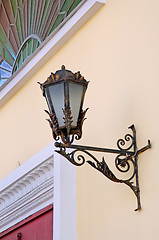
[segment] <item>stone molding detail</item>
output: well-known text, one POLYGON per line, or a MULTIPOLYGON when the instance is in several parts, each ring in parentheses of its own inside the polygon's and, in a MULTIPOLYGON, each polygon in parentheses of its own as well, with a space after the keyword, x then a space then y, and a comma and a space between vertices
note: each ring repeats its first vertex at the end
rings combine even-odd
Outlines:
POLYGON ((53 203, 54 188, 53 169, 54 167, 53 156, 51 156, 33 169, 21 177, 16 181, 6 188, 0 193, 0 232, 5 230, 10 227, 34 213, 48 205, 53 203))

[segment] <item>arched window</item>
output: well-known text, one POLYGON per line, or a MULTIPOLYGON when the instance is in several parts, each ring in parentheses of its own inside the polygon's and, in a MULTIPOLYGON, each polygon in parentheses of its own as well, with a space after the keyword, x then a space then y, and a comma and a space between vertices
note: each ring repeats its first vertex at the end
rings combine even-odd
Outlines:
POLYGON ((48 36, 58 28, 60 28, 61 25, 68 16, 76 7, 82 0, 17 0, 0 0, 0 86, 19 68, 20 68, 23 63, 40 45, 48 36))

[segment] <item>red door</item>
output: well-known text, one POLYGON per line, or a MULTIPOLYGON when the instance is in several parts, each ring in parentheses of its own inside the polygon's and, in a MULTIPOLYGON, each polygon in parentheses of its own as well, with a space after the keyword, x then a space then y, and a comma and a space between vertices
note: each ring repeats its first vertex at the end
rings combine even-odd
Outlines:
POLYGON ((21 222, 12 227, 1 233, 0 234, 0 239, 5 240, 53 240, 53 206, 51 205, 47 207, 34 214, 21 222))

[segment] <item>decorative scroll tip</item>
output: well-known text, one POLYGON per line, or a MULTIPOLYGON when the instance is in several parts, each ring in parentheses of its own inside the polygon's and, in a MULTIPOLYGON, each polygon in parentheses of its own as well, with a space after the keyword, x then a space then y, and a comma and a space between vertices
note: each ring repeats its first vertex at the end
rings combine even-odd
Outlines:
POLYGON ((132 125, 127 128, 129 129, 133 129, 131 130, 135 129, 135 125, 133 123, 132 125))
POLYGON ((43 110, 49 115, 50 115, 49 111, 47 110, 43 110))
POLYGON ((133 211, 136 211, 134 212, 141 211, 141 207, 139 207, 133 211))
POLYGON ((148 147, 151 148, 151 142, 152 141, 148 140, 148 147))
POLYGON ((39 82, 37 82, 40 86, 41 90, 42 88, 42 86, 43 84, 39 82))

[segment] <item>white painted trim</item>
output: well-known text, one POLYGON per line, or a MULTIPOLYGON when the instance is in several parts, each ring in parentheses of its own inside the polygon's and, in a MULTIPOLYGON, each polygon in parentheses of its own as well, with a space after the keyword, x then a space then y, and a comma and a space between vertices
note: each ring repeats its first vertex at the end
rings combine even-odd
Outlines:
POLYGON ((2 192, 3 191, 13 183, 17 181, 32 170, 42 163, 47 159, 54 155, 54 147, 53 143, 52 143, 47 146, 47 147, 43 149, 38 153, 36 154, 21 165, 17 168, 5 178, 4 179, 0 181, 0 192, 2 192))
POLYGON ((67 240, 65 239, 73 240, 77 240, 77 204, 76 183, 76 167, 67 161, 67 160, 56 153, 55 155, 54 168, 54 209, 53 230, 54 228, 53 235, 53 239, 60 240, 67 240))
POLYGON ((27 161, 10 174, 3 180, 0 183, 0 232, 1 232, 7 229, 40 210, 53 203, 54 186, 53 171, 54 165, 53 148, 53 144, 51 144, 34 156, 27 161))
POLYGON ((67 21, 59 30, 46 39, 35 52, 22 66, 19 70, 15 72, 8 82, 1 87, 0 90, 0 107, 1 107, 20 89, 48 60, 67 42, 91 17, 104 5, 106 0, 86 0, 80 7, 67 21))
MULTIPOLYGON (((0 183, 0 232, 4 231, 22 220, 27 217, 52 203, 53 203, 53 239, 60 240, 77 240, 77 212, 76 179, 76 170, 75 166, 70 163, 64 158, 58 154, 54 152, 55 147, 54 147, 53 143, 49 144, 49 145, 29 159, 24 163, 16 169, 4 179, 0 183), (36 183, 34 177, 40 169, 46 171, 46 176, 36 183), (31 184, 27 186, 24 185, 26 179, 31 177, 31 184), (47 174, 48 169, 43 169, 49 165, 51 160, 53 168, 50 167, 51 173, 49 171, 47 174), (18 192, 18 183, 21 184, 22 191, 18 192), (15 192, 17 186, 17 193, 13 196, 15 192), (4 221, 6 223, 4 226, 4 221)), ((39 173, 41 177, 45 174, 39 173)))

